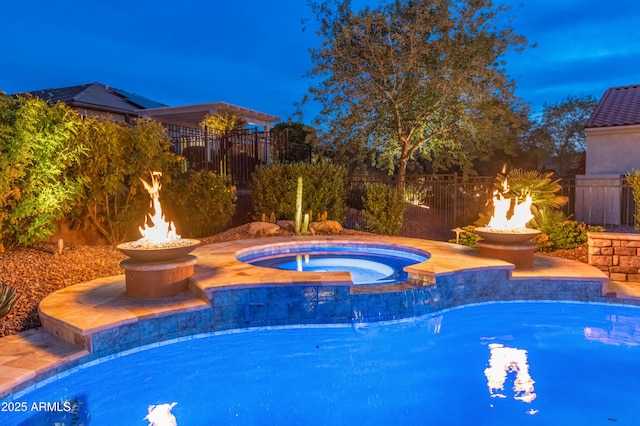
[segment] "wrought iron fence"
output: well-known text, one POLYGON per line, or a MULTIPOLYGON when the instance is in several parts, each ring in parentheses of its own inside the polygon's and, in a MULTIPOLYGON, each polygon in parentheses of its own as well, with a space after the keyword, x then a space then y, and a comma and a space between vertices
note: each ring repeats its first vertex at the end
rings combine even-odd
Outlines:
POLYGON ((255 129, 245 129, 222 132, 211 132, 206 129, 199 129, 166 124, 165 127, 172 140, 172 151, 184 157, 185 167, 194 170, 210 170, 221 174, 230 176, 236 185, 244 187, 250 182, 252 174, 258 166, 276 161, 311 161, 311 148, 288 142, 288 132, 279 132, 259 131, 255 129))
MULTIPOLYGON (((487 210, 493 195, 495 176, 472 177, 464 178, 456 174, 444 174, 440 175, 409 175, 406 179, 406 197, 408 204, 403 226, 400 232, 402 236, 446 240, 453 237, 452 229, 469 225, 476 221, 480 213, 487 210)), ((574 178, 564 178, 559 181, 562 187, 561 194, 567 196, 569 201, 562 209, 570 218, 592 225, 602 226, 611 231, 632 229, 634 224, 634 214, 636 209, 630 187, 624 176, 616 177, 580 177, 574 178)), ((355 212, 362 209, 362 199, 367 183, 376 182, 395 183, 393 177, 353 175, 348 182, 348 195, 347 206, 352 209, 347 219, 347 227, 364 228, 362 217, 355 212)))

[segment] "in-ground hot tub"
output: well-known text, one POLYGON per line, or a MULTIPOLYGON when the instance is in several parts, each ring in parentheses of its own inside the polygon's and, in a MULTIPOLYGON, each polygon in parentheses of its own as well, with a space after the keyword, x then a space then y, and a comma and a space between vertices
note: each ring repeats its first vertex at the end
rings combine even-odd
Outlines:
POLYGON ((254 247, 237 253, 237 259, 252 265, 283 270, 310 272, 350 272, 354 285, 369 284, 391 284, 406 281, 408 277, 405 267, 426 261, 430 258, 430 254, 421 250, 399 245, 330 241, 316 242, 302 243, 298 242, 254 247))

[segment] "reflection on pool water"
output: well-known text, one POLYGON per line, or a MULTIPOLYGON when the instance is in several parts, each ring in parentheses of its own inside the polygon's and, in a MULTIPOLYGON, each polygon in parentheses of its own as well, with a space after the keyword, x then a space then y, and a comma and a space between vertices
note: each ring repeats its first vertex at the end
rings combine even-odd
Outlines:
MULTIPOLYGON (((238 424, 323 425, 331 424, 490 425, 535 424, 640 424, 640 412, 637 408, 640 386, 640 308, 574 303, 515 302, 473 305, 396 323, 355 324, 351 327, 318 327, 245 330, 194 339, 131 353, 78 371, 14 399, 19 403, 72 401, 78 422, 90 416, 92 425, 133 424, 143 424, 149 406, 170 407, 178 425, 238 424)), ((3 424, 52 424, 68 413, 27 411, 23 413, 2 412, 3 424)))
POLYGON ((324 244, 311 248, 306 245, 293 245, 287 246, 286 250, 272 252, 268 249, 264 250, 254 249, 249 253, 240 255, 237 259, 257 266, 294 271, 319 272, 350 272, 353 284, 386 284, 407 281, 408 274, 404 271, 404 267, 425 261, 429 259, 429 254, 418 250, 405 247, 363 244, 355 245, 324 244))

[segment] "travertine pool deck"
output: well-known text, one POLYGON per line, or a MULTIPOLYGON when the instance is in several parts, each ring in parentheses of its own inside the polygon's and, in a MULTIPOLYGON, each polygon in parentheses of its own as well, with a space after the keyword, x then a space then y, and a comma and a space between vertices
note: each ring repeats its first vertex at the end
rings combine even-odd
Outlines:
POLYGON ((43 327, 0 339, 0 399, 69 369, 126 350, 163 341, 231 328, 313 323, 345 323, 353 320, 354 312, 366 320, 383 320, 422 314, 465 303, 498 300, 572 300, 636 304, 638 295, 632 287, 610 282, 602 271, 580 262, 536 255, 533 269, 517 270, 509 263, 480 255, 477 250, 444 242, 381 236, 315 236, 254 239, 220 243, 200 247, 193 252, 199 259, 188 291, 171 298, 153 299, 136 299, 126 295, 124 275, 103 278, 71 286, 46 297, 39 306, 43 327), (277 271, 250 265, 236 260, 236 253, 257 246, 286 244, 293 241, 308 244, 323 244, 327 242, 393 244, 424 250, 432 255, 429 260, 409 268, 410 282, 397 286, 352 286, 349 273, 320 273, 277 271), (393 295, 401 293, 403 298, 394 299, 393 295), (406 302, 407 298, 414 300, 413 305, 406 302))

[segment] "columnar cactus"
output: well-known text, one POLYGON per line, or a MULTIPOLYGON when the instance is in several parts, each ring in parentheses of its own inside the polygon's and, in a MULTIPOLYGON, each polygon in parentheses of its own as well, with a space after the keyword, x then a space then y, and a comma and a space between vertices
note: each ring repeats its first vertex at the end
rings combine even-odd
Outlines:
POLYGON ((296 202, 295 225, 295 233, 299 235, 300 234, 305 234, 308 232, 309 220, 309 214, 305 214, 303 220, 302 211, 303 183, 302 177, 298 177, 297 192, 296 202))

